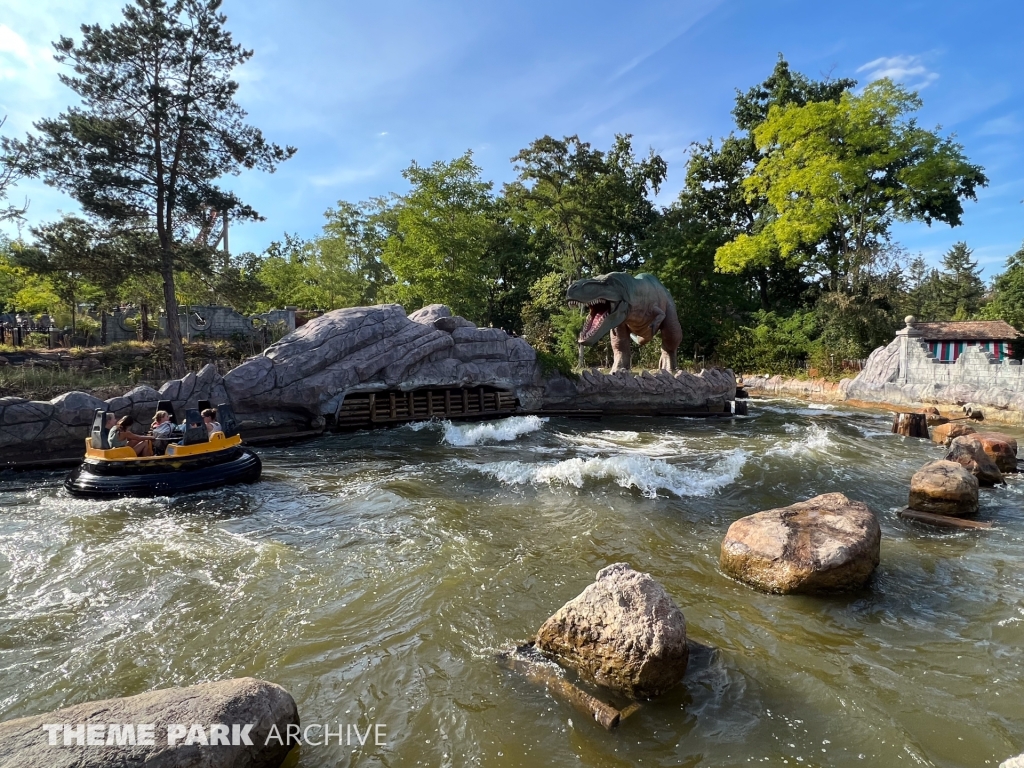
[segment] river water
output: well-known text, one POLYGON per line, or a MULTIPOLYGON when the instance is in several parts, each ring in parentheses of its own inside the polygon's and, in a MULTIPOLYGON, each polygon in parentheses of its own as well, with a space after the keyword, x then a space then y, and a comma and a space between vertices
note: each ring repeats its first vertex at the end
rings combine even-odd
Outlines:
POLYGON ((890 435, 888 414, 758 399, 749 418, 717 421, 635 418, 589 421, 525 417, 483 424, 440 424, 340 435, 263 451, 262 483, 176 499, 93 502, 68 498, 57 473, 0 473, 0 720, 94 699, 130 695, 154 688, 250 675, 278 682, 294 694, 304 723, 381 725, 385 745, 305 746, 289 766, 503 766, 993 765, 1024 750, 1024 510, 1024 480, 983 492, 981 518, 996 521, 992 531, 942 534, 898 521, 912 472, 941 451, 924 441, 890 435), (691 639, 710 648, 694 652, 683 684, 608 732, 494 661, 495 651, 531 636, 548 615, 581 591, 602 567, 621 560, 653 575, 683 608, 691 639), (729 523, 741 516, 833 490, 865 502, 878 514, 883 533, 881 564, 869 589, 830 598, 764 595, 724 577, 718 568, 719 545, 729 523))

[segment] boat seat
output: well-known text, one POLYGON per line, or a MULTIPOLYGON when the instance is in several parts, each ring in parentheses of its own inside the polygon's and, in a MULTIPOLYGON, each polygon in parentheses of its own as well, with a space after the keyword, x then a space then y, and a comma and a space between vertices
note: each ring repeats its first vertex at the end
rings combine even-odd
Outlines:
POLYGON ((92 448, 100 450, 109 450, 110 446, 108 438, 108 430, 106 427, 107 409, 96 409, 90 435, 91 444, 92 448))
POLYGON ((192 408, 186 408, 185 413, 185 430, 181 445, 193 445, 208 442, 208 432, 202 417, 198 409, 192 408))
POLYGON ((217 420, 220 424, 225 437, 229 438, 238 434, 239 432, 236 418, 231 407, 228 403, 221 403, 216 406, 217 420))

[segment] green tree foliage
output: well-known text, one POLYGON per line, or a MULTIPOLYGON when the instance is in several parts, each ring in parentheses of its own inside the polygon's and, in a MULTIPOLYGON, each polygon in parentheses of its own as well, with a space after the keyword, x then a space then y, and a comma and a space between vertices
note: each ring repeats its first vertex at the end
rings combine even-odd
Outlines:
POLYGON ((953 245, 943 258, 942 291, 942 299, 951 320, 966 320, 975 317, 981 308, 986 291, 977 262, 971 260, 972 250, 968 248, 966 243, 961 241, 953 245))
POLYGON ((719 348, 719 355, 723 361, 738 371, 752 371, 768 373, 787 373, 792 371, 798 363, 809 357, 815 348, 814 340, 818 333, 818 319, 813 311, 797 312, 784 316, 760 310, 753 315, 750 323, 737 328, 733 334, 722 341, 719 348))
MULTIPOLYGON (((766 153, 755 141, 753 132, 763 123, 772 109, 818 102, 838 102, 842 94, 856 85, 856 81, 848 79, 827 79, 816 81, 792 70, 781 54, 773 70, 766 80, 745 92, 737 91, 733 113, 738 130, 716 145, 713 140, 694 143, 691 148, 684 189, 679 198, 711 227, 723 229, 723 244, 742 235, 757 236, 777 217, 776 211, 764 194, 753 194, 745 183, 766 153)), ((756 286, 758 300, 762 311, 791 311, 798 306, 800 297, 806 287, 796 260, 785 260, 780 257, 778 244, 767 237, 759 241, 758 248, 741 268, 732 270, 756 286)))
POLYGON ((494 219, 489 215, 493 204, 491 193, 493 184, 482 180, 480 168, 473 162, 471 152, 449 162, 436 161, 426 168, 414 163, 402 173, 411 185, 410 191, 395 201, 395 230, 384 244, 382 260, 395 278, 395 283, 386 289, 385 295, 411 310, 433 303, 445 303, 456 313, 473 318, 484 317, 486 309, 485 260, 495 234, 494 219))
POLYGON ((769 108, 767 119, 754 129, 754 139, 764 155, 743 185, 749 198, 765 197, 777 215, 757 233, 741 234, 718 250, 716 261, 724 271, 740 271, 763 260, 777 249, 780 257, 800 264, 813 260, 820 264, 830 290, 844 290, 857 279, 857 271, 868 268, 884 245, 893 221, 940 221, 956 227, 961 221, 963 199, 975 199, 975 189, 988 183, 981 169, 965 160, 961 147, 950 139, 921 128, 911 116, 922 105, 918 96, 884 78, 867 86, 859 96, 847 90, 839 100, 769 108))
MULTIPOLYGON (((24 170, 22 166, 24 150, 13 147, 7 152, 5 146, 5 150, 0 156, 0 222, 12 220, 22 219, 28 208, 28 201, 20 206, 7 202, 11 190, 24 175, 24 170)), ((6 121, 6 115, 0 121, 0 129, 6 121)))
POLYGON ((63 36, 55 45, 58 61, 72 68, 59 79, 81 99, 81 105, 34 124, 39 134, 22 141, 3 141, 5 154, 22 156, 16 167, 22 172, 36 174, 78 200, 86 214, 110 230, 112 237, 145 231, 150 237, 138 239, 138 258, 161 276, 174 375, 184 375, 186 365, 179 331, 175 272, 186 267, 206 272, 214 251, 206 239, 210 221, 226 211, 234 219, 257 219, 258 214, 231 192, 218 187, 218 180, 246 169, 272 170, 295 151, 267 142, 259 130, 244 122, 245 113, 234 100, 238 86, 229 75, 253 54, 233 42, 216 0, 138 0, 124 9, 122 21, 107 28, 84 24, 80 43, 63 36))
POLYGON ((1007 259, 1005 270, 993 279, 991 301, 984 306, 982 316, 987 319, 1001 319, 1008 322, 1019 330, 1024 330, 1024 244, 1020 249, 1007 259))

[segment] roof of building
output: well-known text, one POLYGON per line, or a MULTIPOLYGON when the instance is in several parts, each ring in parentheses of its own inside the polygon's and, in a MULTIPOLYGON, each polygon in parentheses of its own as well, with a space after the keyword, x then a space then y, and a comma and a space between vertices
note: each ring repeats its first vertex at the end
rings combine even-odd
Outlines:
POLYGON ((926 341, 1005 341, 1023 338, 1022 334, 1005 321, 999 320, 986 321, 914 322, 913 328, 922 332, 926 341))

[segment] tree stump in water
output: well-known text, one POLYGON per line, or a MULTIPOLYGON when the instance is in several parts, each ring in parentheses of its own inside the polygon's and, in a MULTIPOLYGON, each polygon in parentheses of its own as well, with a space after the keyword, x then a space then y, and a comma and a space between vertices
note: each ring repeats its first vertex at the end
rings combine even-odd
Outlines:
POLYGON ((927 425, 926 415, 922 413, 896 413, 893 420, 892 433, 911 437, 915 437, 928 439, 929 435, 927 425))

